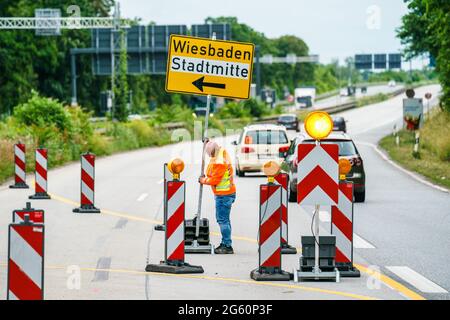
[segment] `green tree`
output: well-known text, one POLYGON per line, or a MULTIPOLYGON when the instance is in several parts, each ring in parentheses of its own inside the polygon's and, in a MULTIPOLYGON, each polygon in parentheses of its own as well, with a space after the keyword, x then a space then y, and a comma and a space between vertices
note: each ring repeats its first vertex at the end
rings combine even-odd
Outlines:
POLYGON ((415 57, 424 54, 429 53, 436 58, 436 71, 438 72, 440 81, 443 87, 443 92, 442 103, 445 110, 450 113, 450 2, 447 0, 404 0, 408 5, 409 12, 402 19, 402 25, 398 30, 398 36, 406 47, 405 53, 408 58, 415 57))
MULTIPOLYGON (((36 36, 33 30, 1 30, 0 35, 0 113, 11 113, 14 106, 26 102, 31 96, 32 88, 45 96, 53 97, 65 103, 69 103, 71 95, 70 80, 70 48, 77 48, 90 47, 90 30, 61 30, 61 36, 36 36)), ((98 100, 98 93, 108 85, 108 79, 92 76, 91 57, 83 56, 77 59, 77 72, 82 81, 78 81, 78 100, 84 106, 92 109, 98 100)), ((63 17, 67 15, 66 11, 69 6, 74 4, 74 0, 1 0, 0 5, 0 17, 33 17, 35 8, 59 8, 63 17)), ((112 0, 95 1, 83 0, 77 0, 75 4, 80 7, 82 16, 105 16, 112 4, 112 0), (103 2, 103 8, 93 6, 95 2, 103 2)))
POLYGON ((128 107, 129 95, 129 90, 127 74, 128 65, 127 62, 127 56, 126 39, 125 40, 126 33, 122 28, 120 31, 120 48, 119 69, 118 80, 115 86, 114 90, 115 94, 114 103, 114 117, 120 121, 126 121, 129 113, 128 107))

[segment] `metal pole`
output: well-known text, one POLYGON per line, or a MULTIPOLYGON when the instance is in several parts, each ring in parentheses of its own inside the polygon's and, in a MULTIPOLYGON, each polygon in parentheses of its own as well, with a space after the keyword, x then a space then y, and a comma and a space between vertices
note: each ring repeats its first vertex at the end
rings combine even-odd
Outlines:
POLYGON ((261 71, 260 52, 260 48, 258 45, 256 48, 256 91, 257 97, 260 97, 261 93, 261 71))
POLYGON ((77 103, 77 83, 76 77, 77 79, 76 70, 76 57, 75 53, 71 52, 71 79, 72 97, 71 105, 76 107, 77 103))
MULTIPOLYGON (((314 268, 313 270, 315 274, 319 274, 321 271, 319 267, 319 252, 320 254, 319 239, 320 239, 319 234, 320 230, 319 225, 320 221, 319 219, 320 209, 320 205, 315 205, 314 215, 315 233, 314 238, 315 236, 315 263, 314 268)), ((320 146, 320 141, 316 140, 316 146, 320 146)))
MULTIPOLYGON (((207 95, 207 100, 205 118, 205 127, 203 135, 203 141, 202 139, 203 144, 202 151, 201 176, 204 175, 205 165, 205 142, 208 135, 208 131, 209 119, 211 99, 211 95, 207 95)), ((203 184, 199 183, 199 189, 198 208, 196 218, 196 234, 194 242, 194 244, 198 244, 197 241, 199 234, 200 225, 201 217, 202 197, 203 193, 203 184)), ((216 40, 216 34, 215 31, 212 35, 212 40, 216 40)))

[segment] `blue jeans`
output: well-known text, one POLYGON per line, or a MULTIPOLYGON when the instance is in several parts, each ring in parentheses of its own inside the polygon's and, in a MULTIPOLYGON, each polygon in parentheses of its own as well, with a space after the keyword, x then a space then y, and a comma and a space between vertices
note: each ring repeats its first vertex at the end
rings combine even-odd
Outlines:
POLYGON ((232 195, 215 196, 216 210, 216 219, 218 224, 219 224, 222 236, 222 240, 221 244, 228 246, 232 245, 231 235, 231 231, 230 214, 232 205, 235 201, 236 197, 236 194, 230 194, 232 195))

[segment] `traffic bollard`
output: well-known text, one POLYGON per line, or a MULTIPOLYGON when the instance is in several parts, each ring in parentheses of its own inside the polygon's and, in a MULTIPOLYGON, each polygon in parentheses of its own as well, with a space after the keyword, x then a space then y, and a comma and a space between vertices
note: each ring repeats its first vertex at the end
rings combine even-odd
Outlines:
POLYGON ((297 254, 296 248, 288 244, 288 195, 289 179, 289 175, 286 173, 279 173, 275 178, 276 182, 281 185, 282 191, 282 213, 281 236, 281 243, 282 247, 281 252, 283 254, 297 254))
POLYGON ((94 200, 95 178, 95 155, 91 153, 86 153, 81 155, 81 207, 73 209, 73 212, 80 213, 100 213, 100 210, 94 206, 94 200))
POLYGON ((155 272, 179 274, 204 273, 202 266, 194 266, 185 262, 185 243, 184 239, 185 219, 185 182, 178 180, 178 172, 175 178, 166 182, 164 200, 167 211, 164 217, 165 234, 164 241, 165 249, 164 260, 157 264, 148 264, 145 269, 148 272, 155 272))
POLYGON ((14 151, 15 173, 15 180, 14 184, 9 186, 10 188, 15 189, 27 189, 30 187, 26 183, 26 147, 24 143, 19 143, 14 145, 14 151))
POLYGON ((339 184, 339 199, 337 205, 332 205, 331 210, 332 215, 331 216, 332 223, 331 224, 331 234, 336 237, 336 254, 335 258, 336 266, 340 273, 340 276, 345 277, 360 277, 360 271, 353 266, 353 208, 353 183, 342 179, 339 184))
POLYGON ((48 182, 47 183, 48 160, 48 151, 45 147, 36 149, 35 170, 35 194, 30 196, 29 195, 29 199, 35 199, 33 200, 42 199, 52 199, 47 192, 48 182))
POLYGON ((290 274, 282 270, 281 264, 282 260, 281 253, 281 232, 282 210, 282 187, 273 183, 273 177, 269 177, 269 183, 264 185, 260 185, 259 225, 258 243, 259 249, 259 267, 251 272, 250 276, 253 280, 260 281, 288 281, 292 278, 290 274))
POLYGON ((9 225, 8 240, 8 263, 7 286, 7 300, 44 300, 44 248, 45 228, 43 224, 37 224, 30 221, 28 215, 25 215, 23 223, 14 223, 9 225))

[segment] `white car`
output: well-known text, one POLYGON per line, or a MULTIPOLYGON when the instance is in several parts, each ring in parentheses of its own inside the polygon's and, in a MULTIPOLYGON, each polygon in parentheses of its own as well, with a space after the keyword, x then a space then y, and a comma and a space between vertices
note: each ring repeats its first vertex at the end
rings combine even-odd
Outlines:
POLYGON ((395 87, 396 85, 396 81, 394 80, 392 80, 388 82, 388 86, 391 87, 395 87))
POLYGON ((271 124, 259 124, 245 127, 238 140, 233 142, 235 149, 236 160, 235 164, 236 168, 236 174, 241 177, 245 176, 245 172, 261 172, 262 166, 268 161, 272 160, 281 165, 284 160, 284 154, 289 150, 290 144, 285 127, 271 124))

